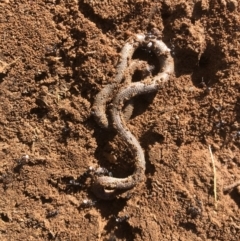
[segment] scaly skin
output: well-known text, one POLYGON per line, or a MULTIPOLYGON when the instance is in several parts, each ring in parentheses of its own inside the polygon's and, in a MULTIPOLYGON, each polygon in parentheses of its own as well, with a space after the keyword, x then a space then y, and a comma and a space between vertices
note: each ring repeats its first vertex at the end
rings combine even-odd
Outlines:
MULTIPOLYGON (((160 40, 157 40, 152 34, 150 41, 148 36, 138 34, 135 38, 138 43, 134 46, 148 48, 153 51, 159 60, 159 64, 162 63, 161 66, 162 72, 153 77, 147 77, 143 82, 129 83, 129 74, 125 73, 128 85, 121 87, 113 101, 111 113, 113 122, 113 126, 121 137, 129 147, 135 157, 135 169, 133 174, 125 178, 116 178, 108 176, 96 176, 94 180, 92 188, 96 196, 102 199, 113 199, 119 190, 126 190, 132 188, 145 179, 145 175, 144 175, 146 167, 144 153, 138 141, 126 126, 124 117, 122 114, 122 110, 124 103, 136 96, 158 91, 169 79, 169 76, 174 73, 174 63, 170 53, 170 49, 160 40)), ((122 53, 125 56, 132 56, 133 53, 131 48, 131 53, 124 53, 128 48, 124 47, 122 53)), ((124 64, 118 66, 123 66, 127 68, 125 61, 124 64)), ((128 72, 134 73, 129 67, 128 72)), ((133 68, 134 64, 128 63, 133 68)))

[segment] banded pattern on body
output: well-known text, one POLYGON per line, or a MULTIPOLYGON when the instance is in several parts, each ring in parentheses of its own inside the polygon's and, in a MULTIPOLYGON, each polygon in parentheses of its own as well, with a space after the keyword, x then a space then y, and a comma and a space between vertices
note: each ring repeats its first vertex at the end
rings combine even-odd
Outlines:
MULTIPOLYGON (((124 104, 136 96, 154 92, 159 90, 169 79, 170 75, 174 73, 174 63, 170 53, 170 49, 160 40, 154 34, 136 34, 126 42, 121 52, 121 56, 120 61, 117 67, 117 74, 113 83, 106 86, 97 94, 93 107, 92 112, 98 124, 104 128, 109 128, 109 121, 106 112, 106 105, 109 100, 111 101, 111 115, 113 126, 121 137, 127 144, 131 150, 134 156, 135 169, 133 174, 125 178, 118 178, 102 175, 95 175, 92 186, 92 189, 96 196, 101 199, 113 199, 119 190, 127 190, 133 188, 137 184, 144 181, 146 165, 145 160, 144 153, 138 141, 126 126, 126 121, 129 117, 124 117, 123 112, 124 104), (151 75, 152 66, 141 60, 131 59, 137 48, 143 48, 148 49, 153 52, 158 59, 160 72, 154 76, 151 75), (132 76, 136 70, 147 71, 146 77, 143 81, 131 83, 132 76), (124 83, 124 85, 112 96, 120 83, 124 83)), ((127 105, 127 108, 132 108, 127 105)))

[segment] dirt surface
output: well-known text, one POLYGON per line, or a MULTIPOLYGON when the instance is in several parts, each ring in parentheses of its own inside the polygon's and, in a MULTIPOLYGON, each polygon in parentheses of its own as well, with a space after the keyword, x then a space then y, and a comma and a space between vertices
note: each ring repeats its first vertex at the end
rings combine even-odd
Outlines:
MULTIPOLYGON (((19 240, 145 240, 181 241, 198 240, 240 240, 240 188, 236 187, 224 193, 222 188, 240 179, 240 42, 240 3, 236 0, 200 0, 192 1, 178 0, 152 1, 142 0, 116 1, 78 0, 73 1, 55 0, 22 1, 2 0, 0 6, 0 99, 1 103, 0 134, 1 159, 0 164, 0 236, 2 241, 19 240), (171 50, 175 65, 175 74, 166 86, 157 93, 136 98, 133 116, 127 125, 140 142, 146 157, 146 180, 128 193, 110 201, 98 200, 91 191, 91 179, 88 174, 87 168, 99 166, 107 168, 116 177, 125 177, 133 173, 133 157, 127 146, 113 130, 105 130, 98 126, 91 114, 91 107, 98 92, 114 79, 120 51, 128 37, 138 32, 149 33, 154 26, 159 30, 163 40, 171 50), (213 153, 216 171, 214 175, 209 147, 213 153), (216 189, 214 193, 214 176, 216 177, 216 189)), ((152 54, 140 49, 137 58, 152 61, 152 54)))

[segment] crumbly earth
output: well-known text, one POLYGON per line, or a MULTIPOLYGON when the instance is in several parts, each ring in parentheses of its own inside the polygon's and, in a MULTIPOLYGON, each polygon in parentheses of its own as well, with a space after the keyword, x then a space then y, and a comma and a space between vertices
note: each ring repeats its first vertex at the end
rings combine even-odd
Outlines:
MULTIPOLYGON (((178 0, 128 0, 103 0, 40 0, 36 1, 18 0, 1 0, 0 5, 0 95, 1 104, 0 133, 0 236, 2 241, 39 240, 112 240, 139 240, 184 241, 199 240, 240 241, 240 188, 236 187, 224 193, 223 187, 240 180, 240 13, 240 3, 236 0, 198 0, 194 1, 178 0), (128 193, 110 201, 98 200, 90 190, 91 178, 88 174, 87 168, 99 166, 107 168, 116 177, 125 177, 133 173, 133 157, 127 146, 113 130, 105 130, 98 126, 91 115, 91 107, 98 91, 114 79, 120 51, 126 40, 133 34, 138 32, 149 33, 153 27, 159 29, 161 38, 172 51, 175 64, 175 74, 166 86, 157 93, 136 98, 133 116, 127 125, 140 142, 146 157, 146 180, 128 193), (213 161, 209 152, 213 153, 213 161)), ((136 58, 154 62, 152 54, 143 49, 136 53, 136 58)), ((141 81, 137 73, 132 81, 141 81)))

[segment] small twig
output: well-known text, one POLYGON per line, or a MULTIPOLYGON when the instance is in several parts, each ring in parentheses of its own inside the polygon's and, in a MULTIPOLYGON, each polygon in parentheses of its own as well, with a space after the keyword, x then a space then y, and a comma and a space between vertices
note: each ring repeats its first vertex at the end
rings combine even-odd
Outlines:
POLYGON ((233 189, 239 186, 240 184, 240 180, 237 181, 229 185, 224 187, 223 190, 225 192, 229 192, 233 189))
POLYGON ((216 170, 215 163, 212 152, 211 147, 209 144, 209 150, 211 158, 213 168, 214 182, 214 193, 215 207, 217 207, 217 185, 216 170))
POLYGON ((10 66, 17 62, 20 58, 19 57, 17 58, 10 63, 9 64, 1 60, 0 61, 0 73, 5 74, 6 74, 7 71, 9 67, 10 66))

